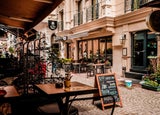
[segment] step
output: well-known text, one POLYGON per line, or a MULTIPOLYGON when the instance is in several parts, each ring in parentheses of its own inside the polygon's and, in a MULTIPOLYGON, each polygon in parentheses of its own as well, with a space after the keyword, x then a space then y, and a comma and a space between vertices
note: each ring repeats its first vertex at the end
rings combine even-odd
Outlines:
POLYGON ((132 72, 125 72, 125 77, 128 78, 132 78, 141 80, 143 75, 144 75, 144 73, 132 72))
POLYGON ((130 72, 134 72, 138 73, 147 74, 148 72, 148 70, 144 69, 132 69, 134 68, 130 69, 130 72))

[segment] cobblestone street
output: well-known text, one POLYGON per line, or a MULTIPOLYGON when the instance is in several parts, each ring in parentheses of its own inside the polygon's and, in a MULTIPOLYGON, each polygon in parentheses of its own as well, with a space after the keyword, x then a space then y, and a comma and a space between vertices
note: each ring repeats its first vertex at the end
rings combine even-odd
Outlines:
MULTIPOLYGON (((143 89, 139 83, 139 80, 137 83, 137 80, 133 79, 134 83, 131 89, 125 87, 123 83, 124 79, 130 79, 128 78, 117 77, 118 81, 118 86, 120 93, 119 91, 122 101, 122 103, 123 107, 117 106, 115 108, 114 114, 112 115, 160 115, 160 92, 143 89)), ((92 104, 92 100, 86 100, 84 101, 77 101, 73 102, 73 105, 77 107, 79 110, 79 115, 110 115, 111 110, 112 109, 107 107, 104 111, 103 111, 100 106, 97 106, 92 104)), ((72 81, 77 81, 82 83, 87 84, 91 86, 94 86, 95 78, 93 77, 88 77, 87 79, 87 74, 85 73, 75 73, 77 74, 73 74, 72 81)), ((81 95, 84 96, 89 96, 87 95, 81 95)), ((50 76, 49 74, 48 76, 50 76)))
MULTIPOLYGON (((123 107, 120 107, 118 106, 115 108, 114 115, 160 115, 160 92, 153 91, 141 88, 141 85, 137 83, 136 85, 135 83, 131 89, 129 89, 123 86, 125 85, 120 84, 122 82, 117 82, 119 83, 120 97, 121 95, 123 107)), ((111 110, 110 108, 105 109, 104 111, 99 108, 96 106, 92 105, 92 101, 83 101, 81 102, 74 102, 75 106, 78 106, 80 113, 80 115, 110 115, 108 114, 112 111, 111 110)), ((72 82, 73 81, 78 81, 89 85, 94 86, 94 77, 91 77, 87 78, 86 73, 81 73, 83 74, 73 74, 72 82)), ((118 81, 124 80, 125 79, 119 78, 118 77, 118 81)))

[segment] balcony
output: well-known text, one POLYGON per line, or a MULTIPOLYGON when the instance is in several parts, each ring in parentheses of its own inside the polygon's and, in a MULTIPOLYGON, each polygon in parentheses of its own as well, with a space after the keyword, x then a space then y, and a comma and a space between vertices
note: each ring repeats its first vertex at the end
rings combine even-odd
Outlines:
POLYGON ((79 12, 76 14, 74 14, 74 26, 78 25, 83 24, 83 12, 79 12))
POLYGON ((99 18, 99 4, 94 4, 96 5, 93 5, 90 7, 86 9, 86 22, 91 21, 89 20, 94 20, 99 18))
POLYGON ((140 2, 142 1, 136 0, 125 0, 125 13, 130 12, 136 10, 140 8, 140 2))
POLYGON ((160 8, 160 0, 140 0, 140 7, 155 7, 160 8))

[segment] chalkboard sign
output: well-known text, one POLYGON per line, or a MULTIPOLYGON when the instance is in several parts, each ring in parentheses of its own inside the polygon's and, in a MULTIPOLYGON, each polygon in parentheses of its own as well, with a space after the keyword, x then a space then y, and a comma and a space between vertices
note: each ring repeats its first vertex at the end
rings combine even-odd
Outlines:
MULTIPOLYGON (((96 74, 96 80, 99 91, 99 95, 101 96, 106 95, 113 95, 115 99, 116 103, 116 105, 118 105, 122 107, 121 96, 120 98, 118 87, 116 78, 114 73, 109 73, 111 74, 96 74)), ((104 107, 107 106, 108 106, 113 104, 113 99, 110 97, 106 97, 101 99, 102 104, 102 108, 104 111, 104 107)))

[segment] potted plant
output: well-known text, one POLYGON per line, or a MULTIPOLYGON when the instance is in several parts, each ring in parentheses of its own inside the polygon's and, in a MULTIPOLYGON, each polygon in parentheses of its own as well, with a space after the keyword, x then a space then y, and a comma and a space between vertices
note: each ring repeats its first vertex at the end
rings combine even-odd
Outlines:
POLYGON ((155 82, 156 80, 159 85, 160 83, 160 65, 159 65, 154 73, 153 73, 150 75, 154 78, 155 82))
POLYGON ((14 48, 10 46, 8 50, 9 50, 9 52, 13 55, 14 52, 14 48))
POLYGON ((71 72, 67 72, 65 75, 64 82, 65 87, 68 88, 71 86, 71 79, 72 77, 71 72))
POLYGON ((157 66, 157 68, 155 72, 150 74, 146 75, 143 76, 143 80, 142 87, 145 88, 153 90, 160 91, 160 66, 157 66))

